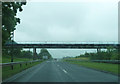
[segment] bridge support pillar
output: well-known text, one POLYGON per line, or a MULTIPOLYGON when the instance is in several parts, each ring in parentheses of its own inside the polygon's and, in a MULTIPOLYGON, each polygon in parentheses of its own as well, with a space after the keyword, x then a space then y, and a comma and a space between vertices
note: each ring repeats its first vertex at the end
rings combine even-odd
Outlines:
POLYGON ((97 48, 97 53, 102 51, 101 50, 100 48, 97 48))
POLYGON ((36 60, 36 48, 33 48, 33 60, 36 60))

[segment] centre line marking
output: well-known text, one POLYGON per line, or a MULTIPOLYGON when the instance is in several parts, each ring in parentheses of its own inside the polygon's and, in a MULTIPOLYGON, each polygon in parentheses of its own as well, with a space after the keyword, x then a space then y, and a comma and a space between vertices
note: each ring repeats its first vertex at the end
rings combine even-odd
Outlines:
POLYGON ((67 71, 63 69, 64 72, 67 73, 67 71))

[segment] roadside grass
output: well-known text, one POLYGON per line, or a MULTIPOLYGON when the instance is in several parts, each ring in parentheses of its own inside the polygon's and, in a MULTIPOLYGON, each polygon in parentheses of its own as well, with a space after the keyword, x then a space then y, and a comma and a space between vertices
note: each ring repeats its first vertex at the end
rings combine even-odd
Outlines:
POLYGON ((87 61, 89 62, 81 61, 76 61, 64 60, 65 61, 70 63, 75 64, 86 67, 91 68, 102 71, 109 72, 116 75, 120 74, 120 72, 118 72, 118 68, 119 64, 116 64, 104 63, 91 62, 87 61))
MULTIPOLYGON (((69 59, 74 59, 72 60, 76 59, 85 60, 89 60, 91 58, 87 57, 80 57, 76 58, 68 58, 69 59)), ((66 59, 67 59, 67 58, 66 58, 66 59)))
POLYGON ((22 71, 36 65, 42 63, 44 61, 39 61, 41 62, 34 62, 30 64, 30 63, 26 65, 27 64, 22 64, 22 67, 20 67, 20 64, 18 64, 14 65, 14 69, 12 71, 11 66, 6 66, 2 67, 2 80, 4 80, 22 71))
MULTIPOLYGON (((20 58, 14 57, 14 62, 23 61, 32 61, 33 59, 24 58, 20 58)), ((2 63, 6 63, 11 62, 11 57, 8 57, 2 56, 2 63)))

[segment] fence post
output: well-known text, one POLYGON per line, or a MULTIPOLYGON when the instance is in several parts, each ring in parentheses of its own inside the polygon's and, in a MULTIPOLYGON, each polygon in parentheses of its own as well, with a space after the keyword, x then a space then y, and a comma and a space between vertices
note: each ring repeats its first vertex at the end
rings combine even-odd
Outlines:
POLYGON ((22 67, 22 64, 20 62, 20 67, 22 67))
POLYGON ((26 61, 26 65, 27 67, 27 63, 26 61))
POLYGON ((11 68, 13 71, 14 67, 13 69, 13 64, 11 64, 11 68))

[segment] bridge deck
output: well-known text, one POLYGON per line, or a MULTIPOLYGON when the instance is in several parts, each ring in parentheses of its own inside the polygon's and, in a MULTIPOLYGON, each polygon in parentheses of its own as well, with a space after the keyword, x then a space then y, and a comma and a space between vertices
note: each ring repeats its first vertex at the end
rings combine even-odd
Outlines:
POLYGON ((45 44, 7 44, 4 46, 9 47, 13 47, 11 46, 15 47, 28 48, 71 48, 84 49, 94 49, 98 48, 105 49, 109 47, 118 48, 120 47, 120 44, 47 44, 43 43, 45 44))

